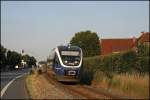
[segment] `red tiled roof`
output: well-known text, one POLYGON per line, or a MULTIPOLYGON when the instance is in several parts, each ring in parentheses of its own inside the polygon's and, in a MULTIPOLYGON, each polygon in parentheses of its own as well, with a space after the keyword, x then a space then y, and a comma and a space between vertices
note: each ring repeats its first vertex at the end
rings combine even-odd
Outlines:
POLYGON ((126 38, 128 39, 125 38, 123 39, 101 39, 100 43, 101 47, 101 54, 103 55, 104 54, 108 54, 113 52, 117 52, 124 51, 128 50, 134 47, 135 46, 136 38, 126 38))
POLYGON ((141 43, 146 42, 150 42, 149 35, 150 37, 149 33, 150 35, 150 32, 140 32, 143 34, 138 38, 138 42, 143 42, 141 43))

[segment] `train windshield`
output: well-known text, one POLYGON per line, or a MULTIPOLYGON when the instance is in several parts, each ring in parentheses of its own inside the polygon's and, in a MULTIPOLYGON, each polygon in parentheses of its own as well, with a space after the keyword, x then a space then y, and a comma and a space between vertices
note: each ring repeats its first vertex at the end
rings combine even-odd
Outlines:
POLYGON ((81 58, 81 56, 80 51, 61 51, 61 57, 63 64, 70 66, 75 66, 79 65, 81 58))

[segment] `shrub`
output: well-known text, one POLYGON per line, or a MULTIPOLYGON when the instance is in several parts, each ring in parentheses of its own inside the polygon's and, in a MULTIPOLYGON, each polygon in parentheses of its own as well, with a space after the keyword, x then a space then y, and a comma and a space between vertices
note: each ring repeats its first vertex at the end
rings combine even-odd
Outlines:
POLYGON ((139 58, 136 53, 136 52, 130 50, 130 51, 125 52, 116 54, 113 54, 105 56, 100 56, 90 57, 84 58, 83 62, 83 67, 81 69, 81 82, 87 84, 91 84, 91 82, 93 79, 94 74, 98 71, 99 71, 103 72, 106 77, 110 79, 112 79, 114 73, 118 74, 123 73, 131 73, 131 74, 138 71, 138 72, 143 73, 147 73, 149 70, 149 57, 143 57, 139 58))
POLYGON ((93 71, 94 67, 93 69, 94 66, 92 65, 96 63, 91 62, 93 61, 89 62, 90 58, 86 58, 88 59, 84 59, 83 62, 83 67, 82 65, 81 69, 80 73, 81 71, 80 78, 80 82, 86 84, 91 84, 91 82, 93 78, 93 73, 94 69, 93 71), (92 68, 92 66, 93 66, 93 67, 92 68))
POLYGON ((135 66, 136 71, 137 71, 142 74, 147 73, 149 73, 149 56, 145 56, 147 57, 139 57, 137 58, 136 67, 135 66))
POLYGON ((129 52, 126 52, 122 54, 121 55, 122 62, 121 60, 122 65, 121 63, 122 66, 121 67, 120 65, 121 73, 132 72, 130 71, 134 70, 135 63, 136 61, 136 56, 137 58, 136 53, 137 52, 131 51, 127 51, 129 52))

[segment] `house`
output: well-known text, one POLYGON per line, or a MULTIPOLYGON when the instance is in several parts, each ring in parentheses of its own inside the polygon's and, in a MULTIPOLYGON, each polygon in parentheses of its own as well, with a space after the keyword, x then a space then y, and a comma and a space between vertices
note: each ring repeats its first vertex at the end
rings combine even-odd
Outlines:
POLYGON ((101 54, 104 55, 112 53, 115 53, 125 51, 130 49, 134 47, 135 47, 136 39, 135 37, 131 38, 124 38, 120 39, 116 38, 117 39, 101 39, 101 44, 100 42, 101 46, 101 54))
POLYGON ((108 54, 121 52, 126 51, 131 49, 135 49, 136 50, 137 45, 140 43, 142 43, 146 45, 149 45, 150 42, 149 37, 149 32, 140 32, 142 33, 140 37, 138 38, 132 37, 134 38, 122 38, 106 39, 102 39, 100 40, 101 52, 100 50, 101 54, 102 55, 106 55, 108 54))
POLYGON ((142 34, 137 40, 137 44, 140 44, 141 43, 148 46, 150 45, 150 41, 149 36, 150 38, 150 32, 141 32, 142 34))

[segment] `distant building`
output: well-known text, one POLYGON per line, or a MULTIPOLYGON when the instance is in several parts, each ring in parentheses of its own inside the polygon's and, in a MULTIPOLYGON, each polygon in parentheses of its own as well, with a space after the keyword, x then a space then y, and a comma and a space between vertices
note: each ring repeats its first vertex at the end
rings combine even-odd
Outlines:
POLYGON ((23 60, 21 60, 21 66, 19 67, 26 68, 27 67, 27 63, 23 60))
POLYGON ((143 34, 138 38, 134 38, 136 37, 130 38, 123 38, 107 39, 101 39, 100 43, 101 47, 101 51, 100 51, 102 55, 106 55, 108 54, 121 52, 126 51, 131 49, 135 49, 136 51, 136 48, 137 44, 142 43, 146 44, 144 45, 149 45, 150 41, 149 40, 149 32, 140 32, 143 34))
POLYGON ((141 43, 148 46, 150 45, 150 41, 149 36, 150 38, 150 32, 141 32, 142 34, 137 40, 137 44, 140 44, 141 43))
POLYGON ((101 54, 104 55, 112 53, 116 53, 128 50, 134 47, 135 47, 136 39, 137 38, 129 38, 119 39, 115 38, 117 39, 101 39, 101 54))

